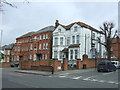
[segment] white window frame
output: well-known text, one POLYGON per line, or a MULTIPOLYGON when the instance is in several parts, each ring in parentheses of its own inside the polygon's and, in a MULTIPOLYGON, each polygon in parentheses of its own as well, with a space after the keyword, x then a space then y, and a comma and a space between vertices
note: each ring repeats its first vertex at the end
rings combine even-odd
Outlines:
POLYGON ((63 37, 60 37, 60 45, 63 45, 63 37))
POLYGON ((32 58, 32 54, 30 54, 29 57, 30 61, 32 58))
POLYGON ((34 56, 33 60, 36 61, 37 59, 37 57, 35 53, 34 56))
POLYGON ((92 33, 92 39, 95 39, 95 33, 92 33))
POLYGON ((45 33, 43 36, 43 39, 45 39, 45 33))
POLYGON ((30 46, 30 50, 34 49, 32 47, 32 43, 30 46))
POLYGON ((75 59, 77 59, 78 54, 78 50, 76 48, 75 53, 75 59), (76 51, 77 51, 77 52, 76 53, 76 51))
POLYGON ((76 43, 79 44, 80 42, 80 35, 77 35, 76 38, 76 43))
POLYGON ((70 50, 70 59, 73 60, 73 50, 70 50))
POLYGON ((49 59, 48 58, 48 54, 45 54, 45 60, 49 59))
POLYGON ((39 36, 40 40, 42 40, 42 35, 39 36))
POLYGON ((56 51, 54 51, 54 58, 58 58, 58 52, 56 51))
POLYGON ((46 44, 44 42, 43 45, 43 49, 46 49, 46 46, 45 48, 46 44))
POLYGON ((45 56, 43 53, 42 56, 43 61, 45 56))
POLYGON ((19 61, 19 56, 16 56, 17 59, 15 60, 19 61))
POLYGON ((72 44, 75 44, 75 36, 72 36, 72 44))
POLYGON ((7 57, 7 61, 8 63, 10 59, 8 58, 10 57, 7 57))
POLYGON ((37 38, 37 36, 34 36, 35 41, 37 38))
POLYGON ((58 37, 55 37, 54 40, 54 45, 58 45, 58 37))
POLYGON ((48 39, 48 34, 46 34, 46 39, 48 39))
POLYGON ((46 49, 48 49, 48 43, 46 43, 46 49))
POLYGON ((74 32, 77 32, 78 28, 78 26, 74 26, 74 32))
POLYGON ((58 32, 61 33, 61 28, 60 29, 59 27, 58 32))
POLYGON ((20 51, 20 47, 18 47, 18 51, 20 51))
POLYGON ((67 37, 67 45, 70 45, 70 37, 67 37))
POLYGON ((41 51, 42 47, 42 43, 39 44, 39 48, 41 51))
POLYGON ((62 59, 63 58, 63 54, 61 50, 59 53, 59 58, 62 59))

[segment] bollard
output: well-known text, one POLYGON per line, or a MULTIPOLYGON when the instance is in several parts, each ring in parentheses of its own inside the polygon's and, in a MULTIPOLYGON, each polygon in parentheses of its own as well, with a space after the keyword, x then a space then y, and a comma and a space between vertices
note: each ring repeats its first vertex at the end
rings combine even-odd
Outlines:
POLYGON ((52 74, 54 74, 54 68, 52 66, 52 74))

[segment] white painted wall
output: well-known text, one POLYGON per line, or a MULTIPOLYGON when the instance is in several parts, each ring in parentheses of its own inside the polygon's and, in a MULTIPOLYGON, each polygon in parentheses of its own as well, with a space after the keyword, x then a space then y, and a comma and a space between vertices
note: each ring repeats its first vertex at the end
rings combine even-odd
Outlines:
MULTIPOLYGON (((90 53, 91 47, 91 41, 92 33, 95 33, 95 39, 98 39, 96 38, 101 36, 101 39, 103 43, 104 41, 104 36, 99 33, 98 33, 94 31, 92 31, 86 28, 82 27, 77 24, 75 24, 69 29, 71 30, 64 30, 66 29, 59 25, 54 31, 53 34, 53 43, 52 58, 54 58, 54 51, 57 51, 58 53, 58 60, 62 61, 60 60, 63 60, 59 58, 59 54, 61 50, 62 51, 64 48, 68 48, 69 45, 67 45, 67 38, 70 37, 70 42, 71 46, 73 44, 72 41, 72 36, 75 36, 75 45, 76 43, 76 36, 79 35, 80 37, 79 36, 80 42, 80 47, 78 48, 69 48, 69 49, 69 53, 70 51, 71 50, 75 51, 73 50, 78 49, 79 53, 78 54, 78 58, 82 60, 82 55, 85 54, 85 34, 86 36, 86 53, 90 59, 91 57, 92 59, 91 55, 91 51, 90 53), (54 41, 57 36, 58 40, 58 44, 56 47, 54 44, 55 41, 54 41), (63 37, 63 45, 60 45, 60 37, 63 37), (74 27, 77 26, 78 28, 77 32, 74 31, 74 27), (59 32, 59 29, 61 29, 61 32, 59 32)), ((97 50, 98 53, 100 51, 99 47, 100 47, 99 43, 97 41, 93 41, 94 44, 95 42, 95 47, 97 50)), ((104 46, 101 46, 101 54, 103 58, 103 54, 105 50, 103 49, 105 49, 104 46)), ((68 61, 69 59, 70 61, 70 52, 69 55, 68 61)), ((73 56, 74 57, 74 53, 73 56)), ((76 59, 72 59, 74 60, 76 59)))

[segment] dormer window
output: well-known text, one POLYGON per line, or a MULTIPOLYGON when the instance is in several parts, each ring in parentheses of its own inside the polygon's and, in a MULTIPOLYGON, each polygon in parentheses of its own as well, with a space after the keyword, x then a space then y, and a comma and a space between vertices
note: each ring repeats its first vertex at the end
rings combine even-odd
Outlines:
POLYGON ((61 29, 59 27, 58 32, 61 32, 61 29))
POLYGON ((76 25, 74 28, 75 33, 76 32, 77 32, 78 27, 76 25))

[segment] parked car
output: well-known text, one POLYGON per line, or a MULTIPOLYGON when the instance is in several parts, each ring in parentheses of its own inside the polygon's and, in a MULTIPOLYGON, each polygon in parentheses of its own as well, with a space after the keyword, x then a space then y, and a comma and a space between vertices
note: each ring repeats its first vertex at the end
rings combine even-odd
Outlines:
POLYGON ((18 67, 19 65, 19 63, 11 63, 11 67, 18 67))
POLYGON ((118 61, 111 61, 115 66, 117 69, 120 68, 120 62, 118 61))
POLYGON ((116 71, 116 68, 114 64, 110 61, 99 61, 97 66, 97 70, 98 72, 105 71, 109 71, 107 72, 112 71, 116 71))

